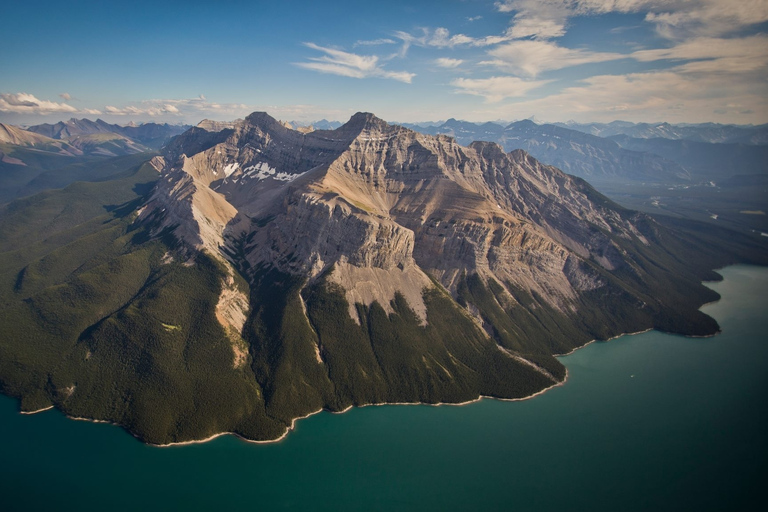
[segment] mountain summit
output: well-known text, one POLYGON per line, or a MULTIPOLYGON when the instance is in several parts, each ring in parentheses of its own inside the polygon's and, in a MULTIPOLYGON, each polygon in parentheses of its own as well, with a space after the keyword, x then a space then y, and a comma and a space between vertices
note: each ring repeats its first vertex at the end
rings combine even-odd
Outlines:
MULTIPOLYGON (((478 141, 462 147, 453 137, 424 135, 361 112, 335 130, 295 131, 262 112, 232 123, 204 122, 173 139, 150 164, 121 176, 122 192, 94 192, 94 197, 135 197, 118 208, 107 202, 108 218, 78 224, 49 255, 9 258, 29 263, 7 276, 15 297, 8 314, 37 321, 8 323, 4 330, 33 326, 3 338, 22 342, 5 349, 14 365, 4 373, 19 376, 12 388, 26 410, 56 405, 71 415, 118 422, 145 441, 161 444, 205 438, 225 430, 259 441, 278 438, 298 419, 320 409, 339 411, 355 405, 401 402, 458 403, 486 396, 518 400, 565 381, 565 369, 554 357, 597 339, 653 328, 690 335, 709 335, 719 326, 697 308, 717 295, 699 283, 726 259, 688 233, 667 229, 646 215, 619 207, 583 181, 541 163, 522 150, 506 152, 498 144, 478 141), (34 338, 60 340, 43 350, 51 359, 25 358, 30 329, 45 332, 34 338), (140 197, 127 192, 143 190, 151 177, 152 189, 140 197), (19 375, 16 367, 35 367, 19 375)), ((16 205, 4 214, 22 218, 28 207, 60 224, 68 217, 52 206, 33 202, 16 205)), ((44 247, 30 244, 29 255, 44 254, 44 247)), ((0 231, 5 240, 18 240, 16 231, 0 231)), ((54 194, 44 201, 72 202, 54 194)), ((96 183, 96 191, 118 185, 96 183)))

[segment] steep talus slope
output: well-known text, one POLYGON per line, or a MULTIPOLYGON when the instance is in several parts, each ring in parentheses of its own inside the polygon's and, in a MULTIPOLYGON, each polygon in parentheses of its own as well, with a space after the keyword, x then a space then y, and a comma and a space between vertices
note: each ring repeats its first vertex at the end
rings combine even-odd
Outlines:
MULTIPOLYGON (((480 142, 461 147, 452 137, 424 135, 360 112, 336 130, 295 131, 261 112, 242 120, 230 123, 205 122, 177 137, 139 173, 153 188, 126 193, 132 175, 100 184, 70 212, 60 193, 15 202, 0 212, 0 239, 19 240, 21 234, 7 227, 29 217, 39 223, 34 232, 65 222, 68 227, 55 236, 30 239, 21 249, 0 253, 3 311, 24 321, 0 323, 8 343, 0 346, 0 383, 29 410, 54 405, 72 415, 117 422, 144 440, 158 444, 204 438, 225 430, 258 440, 275 439, 296 419, 323 408, 338 412, 354 405, 393 402, 457 403, 485 396, 513 399, 529 396, 565 380, 565 368, 553 357, 596 339, 651 328, 707 336, 719 327, 697 307, 717 296, 699 283, 713 267, 733 260, 687 229, 668 229, 642 214, 618 207, 581 180, 541 163, 522 150, 506 153, 499 144, 480 142), (81 209, 101 190, 123 191, 94 210, 81 209), (75 211, 92 212, 75 221, 75 211)), ((83 187, 67 187, 66 199, 83 187)), ((742 237, 734 244, 755 245, 742 237)))

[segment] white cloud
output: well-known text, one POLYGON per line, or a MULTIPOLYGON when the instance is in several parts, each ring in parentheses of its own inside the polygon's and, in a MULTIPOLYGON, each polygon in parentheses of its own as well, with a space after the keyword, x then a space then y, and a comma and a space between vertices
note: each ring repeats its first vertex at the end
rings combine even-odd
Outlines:
POLYGON ((562 47, 550 41, 534 40, 519 40, 510 42, 493 49, 487 53, 495 58, 490 61, 485 61, 481 63, 492 65, 502 70, 516 74, 534 77, 543 71, 553 70, 588 63, 604 62, 628 57, 621 54, 572 49, 562 47))
POLYGON ((130 105, 122 107, 118 107, 107 105, 104 109, 104 113, 109 115, 126 116, 142 116, 157 117, 165 115, 181 115, 180 111, 176 106, 169 104, 155 104, 154 101, 142 102, 141 106, 130 105))
POLYGON ((466 18, 467 21, 472 22, 477 21, 483 18, 483 16, 479 15, 475 16, 466 18))
POLYGON ((561 37, 566 33, 564 21, 535 17, 522 17, 514 23, 508 32, 512 38, 517 39, 528 37, 533 37, 537 39, 548 39, 561 37))
POLYGON ((448 29, 441 27, 434 30, 432 36, 428 39, 426 43, 428 46, 432 46, 440 48, 451 47, 473 43, 475 40, 472 38, 463 34, 456 34, 451 37, 448 29))
POLYGON ((512 38, 507 34, 500 36, 488 36, 480 38, 471 37, 464 34, 457 34, 451 35, 449 30, 443 27, 439 27, 433 30, 422 28, 422 35, 418 36, 413 35, 407 32, 398 31, 393 34, 403 42, 403 48, 400 53, 400 56, 404 56, 411 45, 423 47, 442 48, 453 48, 459 46, 482 47, 491 46, 505 41, 509 41, 512 38))
POLYGON ((715 121, 729 123, 763 122, 768 115, 768 98, 761 83, 735 81, 728 75, 695 76, 672 70, 667 70, 619 75, 602 75, 589 78, 576 85, 549 96, 532 100, 516 102, 502 109, 494 109, 494 115, 520 118, 534 115, 554 120, 601 121, 607 122, 617 119, 651 122, 663 120, 671 122, 698 122, 715 121))
POLYGON ((371 55, 370 56, 360 55, 331 48, 322 47, 313 43, 304 43, 308 47, 326 54, 321 57, 309 57, 310 62, 294 63, 299 67, 325 73, 355 78, 365 78, 374 77, 391 79, 410 84, 415 74, 403 71, 388 71, 379 64, 379 57, 371 55))
POLYGON ((768 21, 768 3, 764 0, 504 0, 496 3, 497 10, 506 13, 514 12, 510 33, 514 38, 532 37, 542 39, 560 37, 565 33, 569 19, 576 16, 605 14, 613 12, 622 13, 646 13, 645 20, 653 24, 660 35, 672 39, 696 35, 717 36, 728 34, 750 26, 768 21))
POLYGON ((353 46, 373 46, 391 44, 396 44, 395 40, 387 38, 379 38, 381 39, 369 40, 359 40, 355 42, 353 46))
POLYGON ((121 116, 147 117, 158 118, 174 118, 197 119, 202 116, 213 115, 222 118, 229 116, 235 117, 250 113, 246 104, 222 104, 208 101, 203 94, 196 98, 178 99, 156 99, 144 100, 119 107, 109 105, 104 108, 104 115, 121 116))
POLYGON ((638 61, 649 62, 661 60, 682 61, 693 61, 681 65, 678 69, 683 72, 710 73, 747 73, 761 70, 768 71, 768 36, 762 34, 748 37, 727 39, 702 37, 690 39, 669 48, 636 51, 630 55, 638 61))
POLYGON ((525 96, 528 92, 549 83, 549 81, 526 81, 516 77, 502 76, 483 79, 476 79, 462 78, 456 79, 451 82, 452 86, 456 87, 456 92, 474 95, 484 97, 487 103, 496 103, 508 98, 516 98, 525 96))
POLYGON ((285 105, 275 105, 232 103, 221 103, 208 101, 204 94, 198 97, 182 99, 154 99, 144 100, 119 107, 109 106, 104 109, 104 116, 134 117, 138 120, 152 119, 154 121, 186 122, 195 124, 204 118, 219 120, 232 120, 238 118, 243 118, 255 111, 265 111, 279 119, 304 122, 310 122, 321 118, 336 119, 346 119, 354 112, 347 109, 336 109, 303 104, 285 105))
POLYGON ((30 114, 41 115, 57 113, 76 113, 80 110, 65 103, 58 103, 47 100, 40 100, 30 93, 0 93, 0 112, 5 112, 21 114, 30 114))
POLYGON ((506 0, 495 4, 499 12, 515 12, 509 34, 515 38, 533 37, 539 39, 543 39, 560 37, 565 34, 567 19, 575 14, 575 0, 506 0))
POLYGON ((435 64, 440 67, 447 68, 455 68, 461 65, 464 61, 460 59, 446 58, 439 58, 435 60, 435 64))
POLYGON ((65 92, 66 93, 63 93, 59 94, 59 98, 60 97, 66 101, 70 101, 72 98, 70 94, 65 92))

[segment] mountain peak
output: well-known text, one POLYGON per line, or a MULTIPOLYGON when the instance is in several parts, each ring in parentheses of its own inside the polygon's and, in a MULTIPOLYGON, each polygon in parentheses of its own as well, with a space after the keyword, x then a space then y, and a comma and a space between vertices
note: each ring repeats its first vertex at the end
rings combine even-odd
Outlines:
POLYGON ((389 126, 387 122, 379 118, 372 113, 366 112, 358 112, 352 116, 348 122, 338 129, 349 130, 362 131, 364 130, 383 129, 389 126))
POLYGON ((265 112, 259 111, 252 113, 246 117, 246 120, 249 124, 263 128, 271 128, 275 126, 283 126, 277 120, 265 112))

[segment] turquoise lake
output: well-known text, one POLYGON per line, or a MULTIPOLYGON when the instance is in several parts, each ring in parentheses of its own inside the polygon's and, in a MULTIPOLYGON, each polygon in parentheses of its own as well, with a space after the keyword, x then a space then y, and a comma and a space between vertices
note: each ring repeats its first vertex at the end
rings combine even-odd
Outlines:
POLYGON ((695 339, 650 332, 592 344, 562 359, 569 371, 567 384, 522 402, 483 401, 463 406, 370 406, 339 414, 321 413, 297 422, 295 430, 279 443, 256 445, 226 435, 204 444, 163 448, 145 446, 116 426, 70 420, 53 410, 29 416, 19 415, 17 401, 0 396, 0 510, 174 510, 178 509, 305 510, 747 510, 761 507, 768 471, 768 268, 733 266, 720 271, 725 281, 709 284, 723 299, 702 309, 719 321, 723 332, 713 338, 695 339))

